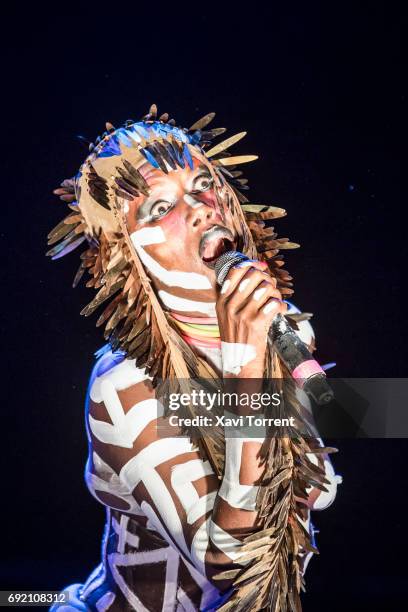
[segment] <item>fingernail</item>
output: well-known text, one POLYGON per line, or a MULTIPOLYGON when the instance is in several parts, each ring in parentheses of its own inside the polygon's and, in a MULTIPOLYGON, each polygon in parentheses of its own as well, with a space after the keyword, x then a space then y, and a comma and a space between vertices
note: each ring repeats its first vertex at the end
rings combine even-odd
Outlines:
POLYGON ((258 289, 255 291, 253 296, 256 301, 259 301, 262 296, 266 290, 266 287, 264 287, 259 289, 258 289))
POLYGON ((227 280, 225 280, 222 286, 221 291, 220 293, 223 294, 227 291, 229 286, 231 282, 228 278, 227 280))
POLYGON ((280 300, 275 299, 277 298, 272 298, 270 299, 274 301, 269 302, 264 308, 263 311, 264 314, 268 314, 269 313, 273 310, 276 310, 279 306, 279 304, 280 300))
POLYGON ((247 286, 250 282, 250 279, 245 279, 240 283, 239 288, 239 292, 243 292, 247 286))

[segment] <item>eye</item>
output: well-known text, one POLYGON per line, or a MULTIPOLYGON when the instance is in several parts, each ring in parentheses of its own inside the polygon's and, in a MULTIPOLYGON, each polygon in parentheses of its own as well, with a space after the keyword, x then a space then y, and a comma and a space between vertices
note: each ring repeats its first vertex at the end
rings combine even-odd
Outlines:
POLYGON ((212 177, 208 174, 204 174, 197 177, 194 182, 194 190, 192 193, 204 192, 207 191, 212 188, 214 182, 212 177))
POLYGON ((168 213, 173 207, 173 204, 169 202, 162 200, 161 200, 157 202, 151 207, 150 213, 150 217, 154 220, 162 217, 168 213))

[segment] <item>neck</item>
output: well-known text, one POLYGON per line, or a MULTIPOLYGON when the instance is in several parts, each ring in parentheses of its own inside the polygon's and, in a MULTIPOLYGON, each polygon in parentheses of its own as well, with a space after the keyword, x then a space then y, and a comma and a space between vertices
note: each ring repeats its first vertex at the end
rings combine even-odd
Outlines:
POLYGON ((183 314, 183 315, 174 312, 170 312, 171 317, 179 329, 184 340, 191 345, 204 348, 220 348, 221 344, 217 317, 194 317, 183 314))

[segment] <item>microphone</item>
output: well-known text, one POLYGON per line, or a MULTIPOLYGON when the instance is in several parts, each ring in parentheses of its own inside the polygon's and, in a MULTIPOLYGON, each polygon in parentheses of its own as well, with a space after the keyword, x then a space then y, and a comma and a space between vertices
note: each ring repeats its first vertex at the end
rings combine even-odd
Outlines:
MULTIPOLYGON (((309 350, 289 324, 285 317, 280 313, 275 316, 268 332, 268 339, 271 343, 289 370, 297 385, 319 405, 325 405, 333 399, 334 393, 327 381, 325 372, 313 357, 309 350)), ((236 251, 228 251, 221 255, 215 263, 215 271, 217 283, 221 286, 231 268, 237 264, 246 261, 251 261, 244 254, 236 251)))

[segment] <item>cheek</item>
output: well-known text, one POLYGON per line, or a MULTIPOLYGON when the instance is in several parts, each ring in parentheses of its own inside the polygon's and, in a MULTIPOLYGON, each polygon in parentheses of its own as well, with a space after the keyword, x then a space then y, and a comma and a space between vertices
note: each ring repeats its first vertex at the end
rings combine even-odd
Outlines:
POLYGON ((212 208, 216 208, 217 202, 216 196, 214 192, 214 191, 211 190, 209 191, 201 193, 199 198, 203 203, 212 208))
POLYGON ((191 237, 189 238, 184 218, 176 209, 161 220, 160 225, 165 237, 166 243, 163 245, 156 245, 162 247, 167 246, 167 252, 180 252, 178 253, 188 252, 191 241, 191 237))

